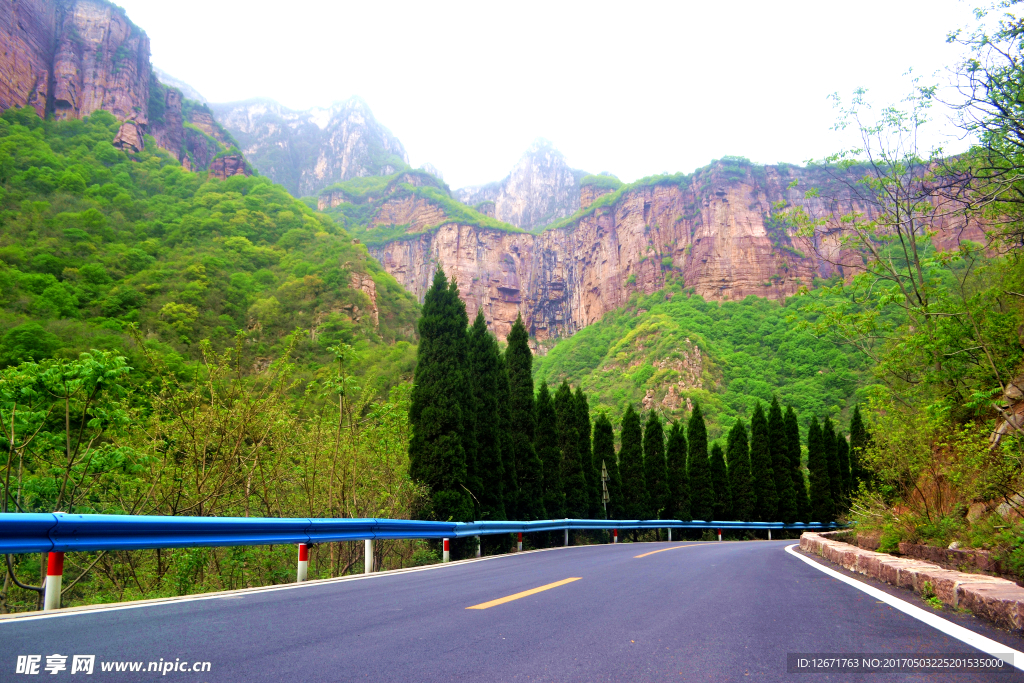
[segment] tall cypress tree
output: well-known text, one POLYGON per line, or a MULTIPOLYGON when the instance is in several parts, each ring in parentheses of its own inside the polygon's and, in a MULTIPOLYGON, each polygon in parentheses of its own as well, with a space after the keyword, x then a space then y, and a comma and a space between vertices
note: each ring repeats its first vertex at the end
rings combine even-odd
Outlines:
POLYGON ((642 431, 639 417, 630 403, 624 413, 621 431, 620 461, 622 508, 626 519, 645 519, 649 506, 649 494, 646 481, 642 450, 642 431))
POLYGON ((670 499, 669 511, 665 518, 686 521, 691 521, 690 504, 690 485, 687 470, 687 444, 683 424, 675 421, 670 427, 666 449, 667 471, 670 499))
MULTIPOLYGON (((621 503, 620 492, 616 488, 618 484, 617 477, 618 468, 616 454, 614 448, 614 440, 613 427, 606 415, 602 412, 594 423, 593 436, 593 456, 598 469, 599 476, 603 466, 609 476, 606 484, 608 488, 609 500, 607 507, 607 518, 616 519, 617 511, 621 503)), ((601 508, 601 517, 605 518, 605 507, 602 501, 601 508)), ((603 501, 603 486, 601 490, 603 501)), ((601 482, 599 477, 599 487, 601 482)))
POLYGON ((515 507, 516 519, 524 521, 543 519, 547 516, 543 503, 543 468, 534 448, 536 421, 532 372, 532 353, 529 348, 527 331, 519 315, 507 338, 508 345, 505 354, 510 390, 509 410, 510 420, 509 438, 514 468, 517 478, 518 495, 515 507))
POLYGON ((557 417, 555 406, 546 383, 541 383, 536 397, 537 421, 536 434, 534 447, 543 468, 543 504, 549 518, 556 519, 565 517, 565 500, 562 482, 562 456, 560 448, 557 417))
POLYGON ((577 427, 580 440, 579 450, 587 484, 588 494, 588 518, 599 519, 603 517, 602 493, 599 464, 595 463, 591 438, 592 428, 588 400, 582 389, 578 387, 575 393, 575 403, 577 414, 577 427))
POLYGON ((514 461, 511 432, 510 389, 507 364, 503 353, 499 359, 496 378, 496 391, 500 422, 499 437, 503 469, 503 496, 506 518, 516 518, 518 495, 518 480, 514 461))
POLYGON ((562 484, 565 501, 565 516, 574 519, 586 518, 589 512, 589 493, 580 452, 581 436, 578 429, 578 415, 575 398, 567 381, 563 381, 557 392, 554 400, 558 434, 558 438, 562 461, 562 484))
POLYGON ((851 476, 849 458, 849 448, 846 440, 842 432, 837 430, 836 435, 836 442, 837 460, 840 473, 840 488, 841 492, 840 505, 840 511, 844 513, 848 512, 850 506, 851 496, 851 476))
POLYGON ((645 473, 648 489, 648 508, 646 517, 650 519, 671 518, 665 514, 670 502, 663 426, 656 412, 651 411, 644 430, 643 443, 645 473))
POLYGON ((755 515, 759 521, 771 522, 778 521, 778 497, 775 485, 775 476, 773 471, 769 441, 769 426, 761 405, 758 400, 751 421, 751 433, 750 448, 751 470, 755 495, 755 515))
POLYGON ((850 425, 850 456, 852 476, 853 481, 851 487, 855 492, 859 487, 861 482, 869 484, 869 473, 864 464, 864 455, 869 442, 869 436, 860 413, 859 406, 855 406, 850 425))
POLYGON ((707 436, 706 426, 699 404, 695 404, 694 409, 689 419, 687 432, 688 452, 688 472, 691 488, 691 514, 695 520, 712 521, 713 517, 715 497, 708 457, 707 436))
POLYGON ((728 470, 733 501, 733 518, 739 521, 753 521, 756 503, 751 474, 750 456, 747 432, 741 421, 738 420, 729 433, 726 452, 728 470))
POLYGON ((717 442, 712 445, 710 457, 710 468, 715 497, 713 512, 715 520, 734 520, 733 501, 728 472, 722 447, 717 442))
POLYGON ((789 445, 786 433, 785 422, 777 397, 773 397, 768 414, 769 447, 778 499, 778 518, 787 523, 791 523, 797 520, 797 503, 792 478, 792 469, 789 458, 789 445))
POLYGON ((841 508, 842 494, 842 485, 841 474, 838 459, 838 452, 834 428, 830 418, 826 418, 822 426, 822 446, 828 469, 829 478, 830 496, 833 506, 833 519, 837 518, 841 508))
POLYGON ((831 488, 829 479, 828 466, 823 441, 822 431, 816 418, 812 418, 808 434, 808 484, 810 508, 810 521, 816 522, 827 523, 834 520, 834 507, 831 497, 831 488))
POLYGON ((809 519, 810 510, 806 484, 801 463, 801 449, 799 428, 796 413, 791 406, 786 409, 785 422, 786 439, 789 449, 789 457, 792 476, 797 515, 796 519, 805 521, 809 519))
POLYGON ((469 350, 469 359, 474 379, 473 385, 476 420, 477 464, 480 490, 474 492, 480 504, 480 520, 505 520, 506 516, 503 499, 504 469, 501 450, 502 428, 498 399, 499 376, 502 362, 496 339, 488 330, 482 311, 477 315, 470 333, 469 350))
POLYGON ((417 351, 417 367, 412 391, 409 418, 412 432, 409 445, 410 477, 428 488, 432 515, 438 520, 471 521, 474 512, 472 500, 464 488, 467 477, 466 428, 471 422, 463 410, 463 401, 472 391, 468 368, 465 306, 460 299, 456 283, 448 281, 439 267, 426 295, 418 327, 420 342, 417 351))

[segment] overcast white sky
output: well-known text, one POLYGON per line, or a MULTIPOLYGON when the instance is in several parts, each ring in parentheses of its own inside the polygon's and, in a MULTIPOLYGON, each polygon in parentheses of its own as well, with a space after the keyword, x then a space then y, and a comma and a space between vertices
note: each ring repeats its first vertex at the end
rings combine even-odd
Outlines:
POLYGON ((970 23, 972 4, 949 0, 760 1, 586 2, 470 2, 194 0, 116 0, 150 36, 154 64, 189 84, 215 103, 267 96, 295 109, 323 106, 356 94, 366 99, 378 120, 402 140, 414 166, 433 162, 453 188, 501 179, 537 136, 551 140, 573 166, 593 172, 608 171, 627 181, 659 172, 690 171, 726 154, 741 155, 761 163, 800 162, 834 152, 841 143, 830 129, 835 117, 828 93, 847 94, 862 85, 879 104, 898 99, 907 91, 906 69, 926 77, 956 61, 957 49, 944 43, 947 31, 970 23))

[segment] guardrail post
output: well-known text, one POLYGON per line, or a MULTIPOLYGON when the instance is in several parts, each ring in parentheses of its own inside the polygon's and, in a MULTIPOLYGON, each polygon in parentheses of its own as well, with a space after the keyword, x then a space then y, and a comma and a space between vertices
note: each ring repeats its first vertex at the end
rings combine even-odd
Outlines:
POLYGON ((523 536, 522 532, 518 532, 517 552, 522 552, 523 550, 523 536))
POLYGON ((617 529, 613 529, 613 544, 616 544, 618 541, 618 531, 617 529))
POLYGON ((61 591, 64 557, 64 552, 48 552, 48 556, 44 598, 44 611, 49 611, 59 609, 61 598, 61 591))
POLYGON ((443 562, 447 564, 450 560, 450 554, 449 539, 444 537, 443 542, 443 562))
POLYGON ((672 542, 672 528, 668 528, 667 530, 668 534, 668 542, 672 542))
POLYGON ((768 531, 768 539, 769 541, 772 540, 771 531, 770 527, 767 531, 768 531))
POLYGON ((304 543, 298 543, 298 550, 297 577, 296 582, 303 582, 307 580, 308 568, 308 545, 304 543))
POLYGON ((718 529, 717 531, 718 541, 721 542, 722 540, 722 533, 721 529, 718 529))
POLYGON ((569 530, 567 527, 564 531, 564 546, 568 547, 569 543, 569 530))
POLYGON ((475 557, 480 558, 482 554, 482 547, 481 536, 476 536, 475 538, 477 544, 476 546, 475 557))
POLYGON ((373 539, 364 539, 364 574, 369 574, 373 572, 374 556, 373 539))

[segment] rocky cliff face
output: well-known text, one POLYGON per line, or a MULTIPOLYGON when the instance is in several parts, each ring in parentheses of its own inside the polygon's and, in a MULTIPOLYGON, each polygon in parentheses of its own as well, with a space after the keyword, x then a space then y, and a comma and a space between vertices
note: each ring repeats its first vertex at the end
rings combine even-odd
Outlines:
POLYGON ((60 119, 82 117, 98 109, 105 109, 122 120, 131 119, 142 125, 146 124, 150 80, 149 41, 145 33, 129 21, 123 10, 103 0, 0 0, 0 34, 3 44, 3 54, 0 60, 0 108, 32 105, 41 116, 51 113, 60 119))
POLYGON ((569 167, 560 153, 548 141, 537 141, 523 156, 509 175, 502 181, 482 186, 463 188, 454 192, 455 198, 470 206, 493 203, 493 207, 487 206, 480 207, 481 211, 511 225, 526 229, 542 226, 573 214, 580 206, 580 190, 579 181, 586 173, 569 167))
MULTIPOLYGON (((741 174, 714 166, 691 177, 671 178, 623 191, 614 203, 585 212, 568 226, 533 235, 449 223, 431 232, 373 247, 370 252, 409 290, 422 299, 430 283, 436 263, 456 277, 471 320, 480 308, 498 337, 506 335, 517 315, 522 314, 530 332, 539 339, 568 336, 624 304, 634 292, 651 293, 664 287, 668 277, 676 277, 708 300, 739 299, 752 295, 782 300, 817 278, 846 273, 832 262, 842 260, 834 247, 838 235, 822 232, 812 239, 795 236, 792 229, 772 215, 775 201, 803 207, 812 215, 824 215, 824 198, 804 198, 804 190, 816 182, 809 171, 787 167, 747 167, 741 174), (796 178, 798 189, 788 186, 796 178)), ((395 204, 391 216, 398 225, 410 222, 418 207, 395 204)), ((938 244, 979 236, 977 227, 955 236, 948 227, 939 233, 938 244)))
POLYGON ((215 117, 239 142, 245 155, 262 174, 283 185, 295 196, 315 195, 323 188, 336 182, 369 175, 390 175, 408 166, 408 157, 400 141, 376 121, 366 104, 357 97, 325 109, 316 109, 299 112, 289 110, 270 100, 256 100, 239 103, 210 105, 215 117))
POLYGON ((153 135, 158 145, 172 153, 191 170, 207 169, 216 154, 231 145, 228 136, 201 105, 187 107, 180 90, 160 84, 152 72, 148 36, 129 20, 122 9, 104 0, 0 0, 0 36, 3 52, 0 56, 0 110, 16 106, 31 106, 41 115, 64 119, 80 118, 102 108, 124 122, 112 143, 122 149, 135 152, 143 150, 145 134, 153 135), (185 127, 186 120, 204 131, 199 134, 185 127))

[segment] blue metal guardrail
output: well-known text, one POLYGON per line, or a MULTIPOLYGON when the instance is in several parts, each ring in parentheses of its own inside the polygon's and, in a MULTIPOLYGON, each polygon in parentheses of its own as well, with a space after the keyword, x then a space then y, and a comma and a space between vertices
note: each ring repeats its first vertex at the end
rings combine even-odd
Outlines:
POLYGON ((168 516, 88 515, 61 513, 0 513, 0 553, 64 552, 248 545, 299 544, 376 539, 451 538, 521 532, 526 533, 572 529, 730 529, 811 531, 838 528, 838 524, 763 522, 651 520, 600 520, 568 519, 525 522, 501 521, 461 523, 382 519, 234 518, 168 516))

